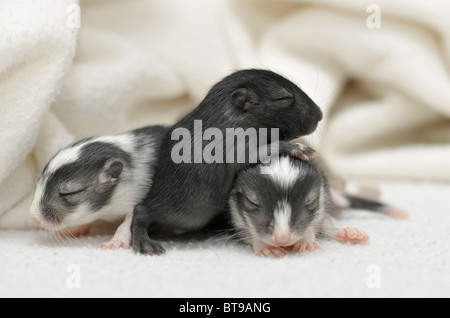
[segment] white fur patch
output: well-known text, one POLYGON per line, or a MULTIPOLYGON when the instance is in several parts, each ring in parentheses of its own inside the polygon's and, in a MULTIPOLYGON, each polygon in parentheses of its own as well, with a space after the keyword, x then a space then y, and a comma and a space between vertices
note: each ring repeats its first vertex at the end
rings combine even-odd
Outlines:
POLYGON ((85 144, 86 143, 82 143, 74 147, 70 147, 62 150, 49 162, 46 173, 47 176, 52 174, 53 173, 59 168, 64 165, 69 164, 74 162, 79 159, 80 150, 85 144))
POLYGON ((43 194, 43 188, 41 184, 39 182, 36 188, 32 203, 30 207, 30 215, 33 219, 41 221, 42 218, 41 215, 39 207, 39 203, 43 194))
POLYGON ((125 133, 117 135, 97 137, 88 143, 95 142, 100 142, 107 143, 115 145, 120 148, 129 153, 134 153, 134 138, 131 134, 125 133))
POLYGON ((292 164, 289 157, 280 157, 279 160, 273 160, 270 165, 265 166, 261 166, 261 174, 266 174, 275 182, 279 185, 284 188, 288 188, 294 184, 296 180, 300 177, 300 171, 298 167, 292 164))
POLYGON ((291 233, 290 223, 292 211, 292 207, 291 206, 287 201, 283 200, 278 202, 277 206, 274 211, 274 232, 278 233, 279 234, 286 234, 286 235, 291 233))

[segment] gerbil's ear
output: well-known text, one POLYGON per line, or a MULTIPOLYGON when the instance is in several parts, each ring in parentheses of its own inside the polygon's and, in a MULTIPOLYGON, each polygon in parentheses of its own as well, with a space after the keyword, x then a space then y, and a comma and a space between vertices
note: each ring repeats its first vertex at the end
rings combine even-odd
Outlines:
POLYGON ((232 104, 246 111, 250 109, 255 105, 255 101, 251 100, 251 92, 246 88, 238 88, 233 92, 231 96, 232 104))
POLYGON ((100 174, 99 179, 101 183, 107 183, 114 184, 118 182, 118 179, 121 174, 123 169, 123 162, 117 159, 111 159, 106 162, 101 173, 100 174))

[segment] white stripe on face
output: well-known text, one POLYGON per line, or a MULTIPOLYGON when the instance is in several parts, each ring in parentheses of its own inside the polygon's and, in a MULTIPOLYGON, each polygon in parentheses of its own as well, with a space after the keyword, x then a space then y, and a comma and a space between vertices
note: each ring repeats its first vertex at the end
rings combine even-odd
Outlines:
POLYGON ((133 153, 135 152, 134 148, 135 142, 134 138, 136 138, 131 134, 127 134, 122 134, 110 136, 103 136, 95 138, 92 142, 100 142, 105 143, 112 144, 125 151, 129 153, 133 153))
POLYGON ((48 176, 52 174, 59 168, 64 165, 72 163, 78 160, 81 148, 87 143, 82 143, 74 147, 71 147, 61 150, 49 163, 46 170, 45 175, 48 176))
POLYGON ((300 177, 300 171, 298 167, 293 165, 289 157, 280 157, 279 160, 273 160, 270 165, 265 166, 261 166, 261 174, 267 174, 273 181, 279 185, 284 188, 288 188, 294 184, 296 180, 300 177))
POLYGON ((275 241, 289 241, 291 237, 291 230, 290 223, 292 211, 291 205, 285 200, 283 200, 278 202, 277 206, 274 211, 274 220, 273 227, 274 229, 272 235, 275 241))

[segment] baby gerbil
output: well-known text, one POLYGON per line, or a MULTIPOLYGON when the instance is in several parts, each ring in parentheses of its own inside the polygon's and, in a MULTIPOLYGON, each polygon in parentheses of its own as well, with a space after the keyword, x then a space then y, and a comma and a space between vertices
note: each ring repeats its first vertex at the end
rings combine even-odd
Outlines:
POLYGON ((121 247, 128 248, 131 240, 130 225, 134 206, 143 199, 150 189, 160 143, 164 134, 168 131, 168 127, 160 126, 150 126, 116 135, 83 139, 68 146, 57 153, 48 163, 44 169, 38 181, 30 210, 31 217, 45 229, 63 232, 69 231, 75 236, 87 234, 93 222, 99 220, 113 221, 124 220, 110 241, 100 246, 104 248, 116 248, 121 247))
POLYGON ((331 218, 338 210, 355 208, 376 211, 400 218, 407 217, 405 212, 382 203, 340 193, 329 187, 328 178, 314 161, 305 161, 290 157, 281 157, 277 163, 270 166, 260 165, 246 169, 238 174, 229 198, 230 220, 242 240, 253 247, 254 252, 259 255, 272 256, 281 256, 289 253, 315 250, 320 247, 316 240, 319 235, 354 244, 367 242, 370 238, 365 232, 355 228, 336 229, 332 224, 331 218))
MULTIPOLYGON (((224 78, 212 87, 202 102, 190 113, 173 126, 163 138, 152 188, 146 198, 135 207, 131 228, 133 249, 138 253, 149 254, 160 254, 164 252, 163 247, 153 239, 158 232, 175 233, 200 230, 206 226, 212 219, 226 211, 227 202, 234 178, 238 171, 250 165, 249 160, 242 163, 230 162, 199 163, 191 162, 175 163, 170 154, 178 142, 172 135, 175 130, 181 128, 189 133, 189 144, 195 145, 195 121, 200 121, 202 134, 209 129, 222 132, 225 137, 226 128, 257 128, 279 129, 279 145, 280 153, 296 154, 300 157, 308 154, 308 150, 299 145, 287 142, 297 137, 307 135, 314 131, 322 117, 321 109, 295 84, 278 74, 267 70, 250 69, 238 71, 224 78)), ((208 144, 203 141, 202 147, 208 144)), ((244 145, 248 151, 248 144, 244 145)), ((266 146, 272 141, 268 140, 266 146)))

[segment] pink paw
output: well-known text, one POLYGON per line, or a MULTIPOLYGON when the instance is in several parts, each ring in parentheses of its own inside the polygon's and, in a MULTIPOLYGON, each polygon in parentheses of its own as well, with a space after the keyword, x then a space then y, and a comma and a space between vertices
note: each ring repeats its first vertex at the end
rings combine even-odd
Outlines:
POLYGON ((334 236, 334 238, 338 241, 342 243, 359 244, 363 244, 369 241, 369 236, 363 231, 356 228, 350 227, 346 227, 348 228, 339 229, 334 236))
POLYGON ((295 157, 305 161, 308 161, 317 157, 317 152, 313 149, 301 143, 295 143, 295 148, 291 151, 290 156, 295 157))
POLYGON ((293 245, 291 249, 291 252, 294 253, 300 253, 306 250, 311 252, 317 249, 320 249, 320 246, 317 241, 301 240, 300 241, 293 245))
POLYGON ((264 248, 257 252, 255 253, 259 256, 276 257, 280 257, 285 255, 289 252, 282 247, 268 246, 264 247, 264 248))
POLYGON ((128 249, 129 249, 130 246, 129 243, 117 241, 108 241, 110 242, 102 243, 100 246, 100 248, 105 249, 109 249, 113 250, 121 248, 128 249))

